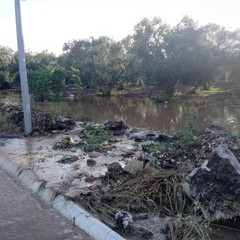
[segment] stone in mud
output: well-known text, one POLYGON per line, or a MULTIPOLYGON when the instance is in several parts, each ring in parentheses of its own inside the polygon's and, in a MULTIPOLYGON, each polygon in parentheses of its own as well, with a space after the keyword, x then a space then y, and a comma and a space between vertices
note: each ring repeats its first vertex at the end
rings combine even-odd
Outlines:
POLYGON ((142 161, 140 161, 136 159, 131 159, 133 160, 129 160, 127 164, 125 165, 124 170, 125 171, 131 174, 136 174, 138 172, 143 170, 144 162, 142 161))
POLYGON ((234 155, 225 145, 221 144, 209 155, 207 160, 203 163, 201 167, 195 169, 187 176, 186 181, 183 185, 184 190, 188 196, 192 199, 196 200, 199 204, 206 219, 212 220, 225 219, 230 218, 236 216, 240 216, 240 204, 239 200, 240 192, 240 165, 238 161, 234 155))
POLYGON ((89 153, 89 157, 92 158, 96 158, 100 156, 100 153, 94 151, 94 152, 89 153))
POLYGON ((96 165, 97 162, 93 159, 87 159, 87 166, 91 167, 96 165))
POLYGON ((116 162, 112 163, 107 166, 108 172, 112 172, 121 173, 123 172, 123 169, 120 163, 119 162, 116 162))

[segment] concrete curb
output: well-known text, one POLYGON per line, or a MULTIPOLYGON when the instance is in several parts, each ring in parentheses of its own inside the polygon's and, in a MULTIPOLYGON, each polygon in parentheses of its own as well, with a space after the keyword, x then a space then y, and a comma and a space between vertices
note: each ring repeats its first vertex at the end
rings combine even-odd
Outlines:
POLYGON ((50 188, 45 188, 46 181, 37 177, 34 173, 27 169, 14 163, 0 150, 0 165, 2 169, 20 179, 22 183, 23 183, 31 189, 47 202, 51 204, 57 210, 67 218, 72 221, 74 220, 75 224, 96 240, 124 240, 124 238, 118 234, 101 222, 92 216, 92 215, 81 208, 73 202, 65 199, 62 195, 57 196, 57 192, 50 188))

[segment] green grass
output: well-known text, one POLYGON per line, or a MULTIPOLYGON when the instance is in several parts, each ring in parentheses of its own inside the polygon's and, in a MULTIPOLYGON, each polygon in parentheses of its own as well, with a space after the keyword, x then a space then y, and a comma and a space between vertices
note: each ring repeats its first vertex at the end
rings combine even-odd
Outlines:
POLYGON ((199 96, 208 96, 224 92, 225 91, 218 87, 211 86, 209 89, 205 90, 204 90, 200 88, 195 91, 195 93, 199 96))

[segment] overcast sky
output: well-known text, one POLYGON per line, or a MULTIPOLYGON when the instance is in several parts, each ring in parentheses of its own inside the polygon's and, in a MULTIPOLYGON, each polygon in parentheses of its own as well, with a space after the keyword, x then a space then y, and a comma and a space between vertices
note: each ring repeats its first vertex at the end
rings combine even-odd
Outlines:
MULTIPOLYGON (((26 51, 40 52, 44 50, 60 54, 64 43, 74 39, 83 39, 91 36, 98 37, 102 35, 109 36, 116 40, 120 40, 128 35, 133 33, 133 28, 139 21, 145 17, 151 18, 156 16, 161 18, 167 23, 173 25, 180 21, 185 14, 197 21, 202 25, 210 22, 222 25, 233 30, 240 27, 240 0, 27 0, 21 2, 23 32, 26 51)), ((16 50, 17 46, 16 39, 14 0, 0 0, 0 45, 8 46, 16 50)))

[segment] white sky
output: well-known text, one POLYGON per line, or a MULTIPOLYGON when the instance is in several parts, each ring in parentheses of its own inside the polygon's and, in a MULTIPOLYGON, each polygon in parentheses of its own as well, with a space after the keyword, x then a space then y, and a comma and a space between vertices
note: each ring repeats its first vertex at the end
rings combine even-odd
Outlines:
MULTIPOLYGON (((217 23, 233 30, 240 27, 240 0, 27 0, 21 2, 23 32, 25 44, 25 49, 35 52, 39 52, 45 50, 60 54, 64 43, 74 39, 83 39, 91 36, 98 37, 102 35, 109 36, 116 40, 120 40, 128 35, 133 33, 133 28, 142 18, 146 17, 151 18, 156 16, 161 18, 167 23, 173 25, 180 21, 184 15, 187 15, 200 23, 200 25, 210 23, 217 23)), ((16 39, 14 0, 0 0, 0 45, 8 46, 16 50, 17 46, 16 39)))

